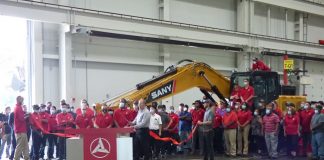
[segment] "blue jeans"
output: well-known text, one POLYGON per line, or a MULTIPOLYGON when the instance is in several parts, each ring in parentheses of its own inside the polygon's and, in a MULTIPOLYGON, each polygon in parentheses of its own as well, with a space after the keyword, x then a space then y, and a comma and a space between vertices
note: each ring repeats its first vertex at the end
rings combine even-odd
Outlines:
POLYGON ((274 157, 277 158, 278 156, 277 148, 278 144, 278 137, 277 133, 273 132, 269 133, 265 133, 265 139, 268 151, 268 153, 270 157, 274 157))
MULTIPOLYGON (((187 139, 190 133, 190 131, 179 131, 180 139, 180 141, 183 141, 187 139)), ((179 151, 183 151, 185 149, 189 149, 191 146, 191 140, 187 141, 189 142, 183 143, 183 144, 179 146, 179 151)))
POLYGON ((312 136, 312 145, 313 157, 316 157, 322 159, 320 160, 324 159, 324 133, 322 132, 316 132, 318 133, 313 133, 312 136))

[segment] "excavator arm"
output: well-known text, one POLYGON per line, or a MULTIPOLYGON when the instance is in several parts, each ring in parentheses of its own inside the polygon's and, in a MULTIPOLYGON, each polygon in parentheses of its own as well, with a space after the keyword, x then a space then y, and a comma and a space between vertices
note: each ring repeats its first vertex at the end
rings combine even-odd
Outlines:
MULTIPOLYGON (((121 98, 125 98, 130 106, 132 105, 133 101, 138 100, 141 98, 144 98, 148 104, 154 101, 159 101, 163 99, 180 93, 192 88, 197 87, 206 95, 208 92, 212 92, 216 94, 219 98, 224 100, 230 96, 230 80, 220 73, 208 65, 204 63, 200 62, 196 62, 189 60, 180 61, 176 67, 172 66, 167 69, 166 72, 150 80, 137 84, 135 89, 122 94, 105 102, 106 103, 111 106, 118 106, 119 102, 121 98), (191 62, 182 66, 178 66, 184 61, 188 61, 191 62)), ((212 97, 208 94, 209 95, 210 99, 212 97)))

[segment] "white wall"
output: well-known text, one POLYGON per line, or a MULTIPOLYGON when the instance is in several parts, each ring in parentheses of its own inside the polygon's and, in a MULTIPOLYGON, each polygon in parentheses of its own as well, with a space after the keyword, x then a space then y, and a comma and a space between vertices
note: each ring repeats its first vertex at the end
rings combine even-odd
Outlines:
MULTIPOLYGON (((271 13, 270 28, 270 36, 272 36, 284 38, 285 36, 285 9, 283 8, 276 7, 270 6, 271 13)), ((254 8, 255 10, 253 20, 253 33, 265 35, 267 35, 267 15, 268 5, 263 4, 259 3, 255 3, 255 7, 254 8)), ((288 9, 287 33, 287 38, 290 39, 294 39, 294 11, 288 9)))
POLYGON ((227 1, 219 0, 198 0, 200 1, 192 0, 170 0, 170 20, 180 22, 200 25, 226 29, 231 30, 236 30, 236 0, 225 0, 227 1))
POLYGON ((314 15, 309 15, 308 22, 308 32, 307 41, 318 43, 320 39, 321 40, 324 40, 324 17, 322 17, 314 15))
POLYGON ((307 99, 316 101, 323 100, 324 98, 324 64, 323 62, 307 61, 306 62, 306 70, 308 70, 307 76, 308 75, 310 76, 312 80, 312 84, 310 85, 306 85, 306 89, 307 99))

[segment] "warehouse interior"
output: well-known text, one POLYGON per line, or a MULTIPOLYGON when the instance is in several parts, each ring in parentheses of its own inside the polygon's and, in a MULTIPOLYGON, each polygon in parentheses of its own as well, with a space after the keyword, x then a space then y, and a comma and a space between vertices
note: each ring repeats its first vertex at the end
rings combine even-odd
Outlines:
MULTIPOLYGON (((296 86, 296 95, 306 96, 307 101, 323 101, 324 95, 324 0, 318 0, 170 0, 30 0, 1 0, 0 5, 0 34, 1 74, 5 75, 2 81, 1 93, 2 97, 1 106, 14 106, 17 94, 23 96, 30 112, 33 105, 51 101, 54 106, 60 106, 60 102, 63 98, 72 105, 77 107, 82 99, 86 99, 90 104, 101 103, 130 90, 136 88, 136 84, 146 81, 163 73, 169 66, 177 64, 179 60, 188 59, 205 63, 229 78, 233 72, 244 72, 250 70, 253 58, 258 58, 280 75, 280 84, 284 84, 284 55, 293 60, 295 72, 288 73, 288 85, 296 86)), ((203 95, 198 88, 192 88, 184 92, 164 99, 159 103, 166 105, 168 111, 170 106, 178 107, 182 103, 191 105, 196 99, 202 99, 203 95)))

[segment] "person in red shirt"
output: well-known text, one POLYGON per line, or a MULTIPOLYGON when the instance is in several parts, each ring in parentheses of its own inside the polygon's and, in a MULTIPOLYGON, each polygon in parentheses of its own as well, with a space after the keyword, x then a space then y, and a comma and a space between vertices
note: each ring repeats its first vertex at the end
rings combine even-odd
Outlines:
MULTIPOLYGON (((53 133, 57 132, 57 128, 56 115, 57 115, 56 108, 55 106, 51 106, 50 110, 50 114, 48 120, 48 131, 51 133, 53 133)), ((47 155, 49 159, 53 159, 54 157, 54 147, 55 145, 57 152, 58 150, 58 146, 57 141, 58 137, 57 136, 53 134, 49 134, 48 137, 48 148, 47 155)))
POLYGON ((313 111, 315 110, 310 107, 310 103, 308 102, 307 102, 303 104, 305 105, 303 106, 301 106, 305 109, 300 112, 300 116, 301 128, 302 128, 301 132, 301 136, 303 140, 303 154, 306 155, 307 149, 311 144, 311 133, 310 126, 311 120, 315 112, 313 111))
MULTIPOLYGON (((47 105, 41 104, 40 107, 40 112, 39 114, 41 118, 40 121, 42 122, 42 126, 44 130, 47 130, 48 129, 48 125, 49 113, 47 113, 46 106, 47 105)), ((44 159, 45 152, 46 142, 48 138, 48 134, 46 134, 44 133, 42 137, 40 149, 40 158, 44 159)))
MULTIPOLYGON (((213 125, 214 135, 214 151, 218 153, 218 154, 222 154, 224 153, 224 149, 223 144, 224 144, 223 139, 223 134, 224 130, 222 124, 222 117, 220 113, 215 110, 214 117, 213 125)), ((217 108, 217 106, 214 107, 217 108)))
POLYGON ((91 128, 93 127, 92 118, 92 117, 86 115, 86 110, 87 110, 86 108, 82 108, 81 112, 83 113, 81 115, 77 115, 75 122, 76 124, 76 128, 79 129, 87 128, 91 128))
POLYGON ((108 108, 107 105, 103 105, 102 108, 101 113, 98 113, 95 118, 94 123, 94 127, 97 128, 111 128, 113 124, 113 119, 112 114, 111 116, 108 112, 108 108))
POLYGON ((225 147, 226 146, 225 154, 232 157, 236 157, 236 137, 238 124, 238 120, 236 112, 230 107, 228 107, 227 106, 225 115, 223 117, 222 124, 223 122, 224 132, 225 147))
POLYGON ((247 105, 249 108, 250 110, 253 105, 254 89, 251 85, 250 87, 249 81, 250 80, 246 79, 244 81, 244 87, 240 89, 240 98, 242 103, 247 103, 247 105))
POLYGON ((120 101, 119 108, 115 110, 113 115, 114 123, 117 128, 123 128, 127 126, 131 122, 129 118, 131 117, 129 115, 130 113, 126 106, 126 101, 125 99, 121 99, 120 101))
POLYGON ((240 110, 237 112, 238 124, 238 133, 237 137, 238 147, 237 155, 249 156, 248 155, 248 147, 249 143, 248 138, 249 137, 250 125, 252 118, 252 113, 247 107, 245 103, 243 103, 240 110), (242 144, 243 142, 244 146, 242 148, 242 144))
POLYGON ((32 130, 32 141, 31 154, 30 152, 31 158, 33 160, 38 160, 40 157, 40 149, 42 141, 43 135, 41 127, 42 127, 40 121, 41 123, 42 118, 40 114, 40 107, 37 105, 33 105, 33 111, 34 111, 30 116, 29 118, 32 130))
POLYGON ((259 58, 254 58, 253 61, 252 70, 255 71, 271 71, 270 67, 267 66, 263 61, 259 60, 257 59, 259 58))
POLYGON ((131 123, 136 117, 138 112, 139 107, 138 106, 138 101, 134 101, 133 108, 129 109, 130 114, 129 115, 129 119, 131 123))
POLYGON ((29 150, 27 134, 26 119, 30 118, 29 117, 29 115, 25 115, 25 113, 22 106, 23 104, 24 98, 20 96, 19 95, 16 99, 16 106, 14 110, 14 131, 16 139, 16 147, 14 155, 14 159, 17 160, 19 160, 22 154, 24 158, 25 159, 29 160, 29 150))
MULTIPOLYGON (((168 136, 178 141, 180 138, 178 133, 179 117, 175 112, 175 110, 173 106, 170 106, 170 112, 169 114, 170 120, 168 124, 163 130, 168 132, 166 136, 169 137, 168 136)), ((167 154, 176 153, 177 146, 171 143, 168 143, 167 146, 167 154)))
MULTIPOLYGON (((195 108, 192 111, 191 109, 192 121, 193 129, 196 126, 198 121, 203 121, 204 113, 205 112, 203 108, 202 104, 200 100, 196 100, 193 104, 195 108)), ((198 141, 199 143, 200 155, 203 155, 203 136, 202 127, 200 126, 198 126, 196 132, 194 132, 192 140, 192 154, 194 154, 196 150, 196 146, 198 141)))
MULTIPOLYGON (((58 128, 58 132, 64 132, 64 130, 68 128, 72 128, 73 124, 73 117, 69 112, 68 114, 68 109, 67 104, 63 103, 61 106, 62 113, 57 114, 56 119, 56 121, 58 125, 57 130, 58 128)), ((58 144, 59 152, 59 159, 66 159, 66 138, 64 137, 59 137, 59 146, 58 144)))
POLYGON ((83 111, 81 110, 86 109, 86 116, 91 119, 92 118, 93 118, 95 112, 90 108, 88 103, 87 100, 83 99, 82 101, 81 99, 81 107, 80 107, 76 109, 76 115, 82 115, 83 111))
POLYGON ((233 90, 230 97, 230 101, 231 99, 233 103, 240 102, 241 102, 240 95, 240 90, 241 90, 240 86, 236 83, 235 82, 233 90))
POLYGON ((299 138, 300 133, 299 131, 300 121, 299 117, 296 113, 296 110, 294 109, 287 111, 287 114, 284 119, 284 126, 285 136, 287 139, 287 149, 288 155, 293 156, 291 157, 296 157, 297 150, 299 138))

